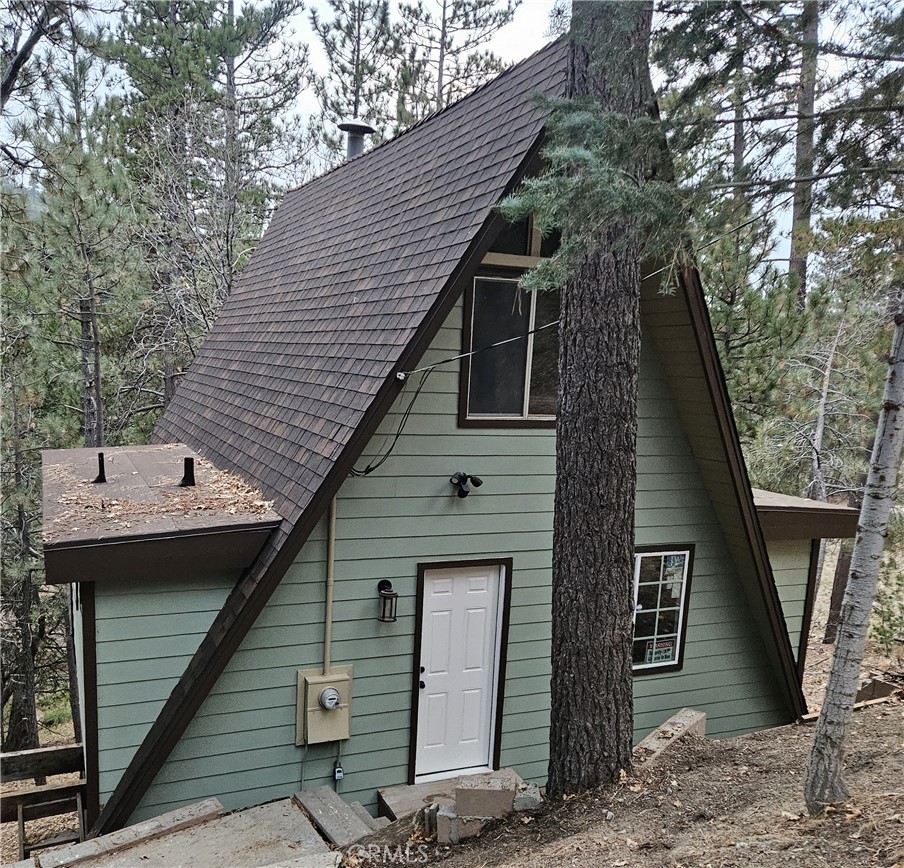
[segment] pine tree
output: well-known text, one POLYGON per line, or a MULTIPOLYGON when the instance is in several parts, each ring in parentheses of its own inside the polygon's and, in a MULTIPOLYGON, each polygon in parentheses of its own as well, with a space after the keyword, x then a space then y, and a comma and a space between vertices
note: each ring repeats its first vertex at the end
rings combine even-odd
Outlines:
POLYGON ((502 62, 497 56, 482 47, 503 27, 511 21, 520 0, 504 0, 501 4, 494 0, 418 0, 413 4, 402 3, 399 8, 402 21, 400 39, 407 49, 399 76, 399 122, 402 127, 466 94, 498 73, 502 68, 502 62))
POLYGON ((393 120, 394 108, 392 97, 395 70, 400 49, 398 36, 390 22, 388 0, 327 0, 333 16, 329 21, 321 18, 316 9, 311 11, 311 23, 325 53, 328 67, 326 75, 314 75, 314 87, 320 103, 325 143, 334 161, 344 159, 344 138, 331 131, 338 123, 354 118, 364 120, 378 131, 378 136, 387 135, 393 120))
POLYGON ((805 310, 807 299, 808 252, 813 206, 814 182, 812 178, 815 155, 814 151, 816 86, 819 55, 819 27, 820 13, 818 0, 804 0, 799 25, 801 45, 800 74, 796 107, 797 113, 795 137, 794 181, 789 272, 796 281, 798 310, 805 310))
POLYGON ((156 372, 177 371, 189 364, 258 239, 276 193, 288 181, 306 172, 309 145, 297 123, 287 119, 307 73, 307 51, 282 39, 289 17, 300 8, 300 2, 278 2, 234 12, 234 2, 218 3, 211 0, 172 0, 166 3, 145 2, 132 4, 107 52, 127 73, 132 89, 119 107, 112 103, 136 197, 143 210, 143 248, 152 283, 150 302, 144 310, 134 351, 156 372))
POLYGON ((845 741, 852 717, 882 554, 890 516, 896 497, 897 476, 904 447, 904 291, 896 287, 889 295, 888 311, 893 325, 893 333, 887 374, 852 558, 849 578, 842 608, 835 651, 824 700, 817 723, 806 772, 804 794, 808 810, 813 814, 823 811, 826 807, 846 801, 849 794, 843 775, 845 741))

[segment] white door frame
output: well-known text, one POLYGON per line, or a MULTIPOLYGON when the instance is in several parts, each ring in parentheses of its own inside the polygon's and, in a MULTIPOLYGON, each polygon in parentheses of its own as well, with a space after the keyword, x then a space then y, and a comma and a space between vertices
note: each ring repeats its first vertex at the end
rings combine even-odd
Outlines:
POLYGON ((423 563, 418 565, 414 660, 409 755, 409 784, 445 779, 463 774, 498 769, 499 762, 507 648, 512 575, 512 558, 492 558, 449 562, 423 563), (418 717, 420 710, 423 621, 427 574, 439 570, 479 568, 477 567, 495 567, 499 569, 498 597, 496 618, 495 667, 493 683, 492 714, 489 737, 488 764, 484 766, 421 775, 417 774, 418 726, 418 717))

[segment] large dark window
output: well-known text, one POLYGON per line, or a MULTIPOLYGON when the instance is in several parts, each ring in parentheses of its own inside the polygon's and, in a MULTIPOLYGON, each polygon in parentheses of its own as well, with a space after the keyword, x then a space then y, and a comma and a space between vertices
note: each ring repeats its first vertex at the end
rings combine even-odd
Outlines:
POLYGON ((554 417, 556 410, 558 375, 558 328, 553 324, 560 318, 558 293, 523 292, 515 278, 479 277, 475 279, 471 302, 470 349, 479 351, 470 357, 467 390, 467 417, 473 419, 521 419, 554 417))

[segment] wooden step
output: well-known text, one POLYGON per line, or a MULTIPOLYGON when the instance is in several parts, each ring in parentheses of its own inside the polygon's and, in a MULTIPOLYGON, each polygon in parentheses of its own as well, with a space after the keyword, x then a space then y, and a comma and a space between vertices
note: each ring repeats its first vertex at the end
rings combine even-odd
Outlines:
POLYGON ((305 809, 314 824, 325 838, 338 847, 349 846, 374 831, 368 824, 327 785, 311 790, 306 790, 295 794, 294 800, 305 809))
POLYGON ((385 817, 374 818, 360 802, 354 801, 347 803, 355 812, 372 830, 376 831, 384 827, 390 823, 389 819, 385 817))
POLYGON ((24 844, 24 853, 27 858, 34 851, 66 844, 75 843, 80 841, 80 834, 78 830, 67 830, 36 843, 28 844, 24 844))

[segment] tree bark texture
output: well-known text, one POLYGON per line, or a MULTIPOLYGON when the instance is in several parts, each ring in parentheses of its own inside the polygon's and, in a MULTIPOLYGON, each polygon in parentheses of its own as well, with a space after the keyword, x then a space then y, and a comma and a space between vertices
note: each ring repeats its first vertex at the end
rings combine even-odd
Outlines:
POLYGON ((81 358, 82 374, 84 442, 86 447, 98 447, 103 445, 103 421, 100 358, 99 325, 93 296, 79 301, 79 316, 81 328, 81 358))
POLYGON ((2 746, 3 751, 8 752, 35 748, 39 745, 36 702, 35 663, 36 639, 32 625, 31 615, 37 600, 37 594, 33 584, 30 570, 25 568, 13 603, 14 629, 16 634, 15 651, 4 674, 4 687, 9 686, 11 691, 9 719, 2 746))
MULTIPOLYGON (((555 797, 607 784, 631 767, 633 720, 632 668, 634 521, 636 473, 637 379, 640 336, 640 252, 628 222, 605 229, 595 249, 585 254, 562 292, 559 366, 560 390, 557 419, 557 459, 553 551, 552 652, 550 755, 548 793, 555 797)), ((650 3, 581 2, 573 5, 569 82, 572 95, 592 95, 605 109, 636 119, 650 115, 652 93, 647 62, 652 8, 650 3)), ((630 171, 643 175, 642 166, 625 166, 630 171)))
POLYGON ((842 540, 834 575, 829 611, 822 644, 833 644, 836 640, 842 604, 847 586, 847 581, 850 570, 853 543, 847 540, 842 540))
POLYGON ((836 645, 825 698, 817 724, 806 773, 804 795, 809 812, 816 813, 828 806, 846 801, 849 794, 843 778, 844 749, 856 694, 890 513, 896 497, 898 474, 904 440, 904 304, 900 295, 894 312, 895 328, 888 372, 861 510, 857 535, 852 555, 850 573, 843 601, 836 645))
POLYGON ((813 182, 815 122, 814 115, 818 54, 819 0, 804 0, 801 20, 802 42, 801 70, 797 104, 798 118, 795 145, 795 178, 792 215, 791 248, 789 272, 797 277, 797 304, 799 310, 805 310, 807 295, 807 250, 809 242, 807 236, 810 230, 813 200, 813 182))

